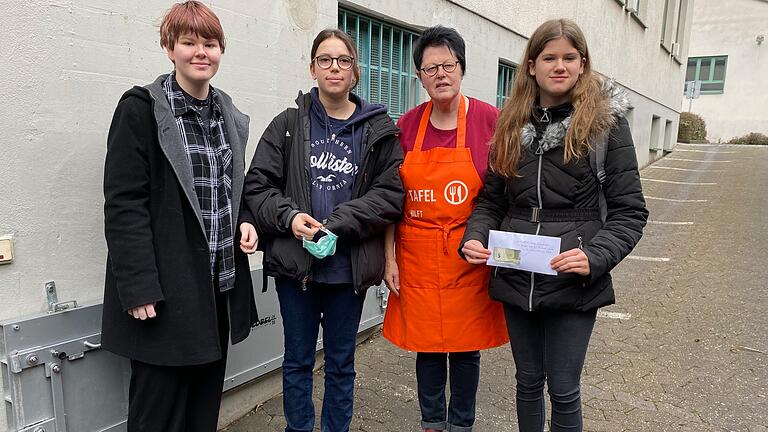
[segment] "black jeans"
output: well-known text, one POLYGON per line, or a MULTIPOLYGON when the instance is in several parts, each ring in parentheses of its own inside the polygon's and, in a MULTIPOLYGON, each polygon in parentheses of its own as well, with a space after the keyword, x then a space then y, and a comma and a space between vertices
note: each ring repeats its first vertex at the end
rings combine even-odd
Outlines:
POLYGON ((419 400, 422 418, 422 428, 426 428, 459 432, 471 432, 475 417, 476 396, 479 382, 480 356, 479 350, 469 352, 435 353, 417 353, 416 370, 419 400), (450 369, 450 400, 446 417, 446 398, 445 393, 447 374, 447 362, 450 369))
POLYGON ((546 380, 552 408, 551 432, 570 431, 582 431, 583 427, 580 393, 580 378, 589 341, 596 318, 596 310, 586 312, 574 311, 540 311, 528 312, 514 306, 504 305, 505 315, 513 355, 517 370, 515 377, 517 382, 516 403, 519 428, 520 432, 540 432, 544 430, 545 414, 543 390, 546 380))
POLYGON ((225 374, 229 337, 229 325, 226 295, 217 292, 216 298, 218 329, 222 353, 222 359, 207 364, 184 366, 165 366, 149 364, 131 359, 131 376, 129 388, 129 401, 127 427, 127 432, 216 432, 225 374))

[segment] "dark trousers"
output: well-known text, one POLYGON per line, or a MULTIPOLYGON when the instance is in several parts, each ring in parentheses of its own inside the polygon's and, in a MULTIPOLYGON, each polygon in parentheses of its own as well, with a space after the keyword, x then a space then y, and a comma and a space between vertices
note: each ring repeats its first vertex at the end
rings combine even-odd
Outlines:
POLYGON ((217 297, 217 309, 220 341, 222 348, 223 359, 210 363, 190 366, 159 366, 131 360, 132 373, 129 390, 129 406, 127 432, 216 432, 226 366, 229 331, 226 296, 219 293, 217 297))
POLYGON ((309 283, 304 291, 296 280, 280 278, 276 282, 284 333, 285 352, 283 362, 283 407, 287 425, 285 432, 309 432, 313 430, 315 421, 314 403, 312 398, 313 372, 319 327, 323 327, 323 340, 325 383, 320 425, 322 432, 348 432, 353 412, 355 371, 354 360, 356 341, 365 295, 357 295, 350 284, 329 284, 309 283))
POLYGON ((417 353, 416 364, 416 371, 419 401, 422 418, 421 428, 452 431, 457 432, 471 432, 475 417, 476 396, 479 383, 480 359, 480 351, 470 352, 434 353, 417 353), (446 417, 446 398, 445 393, 448 367, 450 371, 450 400, 446 417))
POLYGON ((545 414, 543 390, 546 380, 552 408, 551 432, 572 431, 583 431, 583 425, 580 394, 580 378, 589 341, 596 318, 596 310, 586 312, 572 311, 540 311, 528 312, 506 304, 504 308, 511 347, 517 371, 515 376, 517 384, 516 403, 519 428, 520 432, 540 432, 544 430, 545 414))

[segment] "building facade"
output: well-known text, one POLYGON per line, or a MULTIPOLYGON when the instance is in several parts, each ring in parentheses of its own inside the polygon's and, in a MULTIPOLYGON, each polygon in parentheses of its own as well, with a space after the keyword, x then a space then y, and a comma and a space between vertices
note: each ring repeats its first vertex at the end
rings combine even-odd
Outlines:
POLYGON ((762 84, 768 70, 768 0, 732 0, 728 2, 699 1, 692 14, 691 41, 686 70, 686 81, 701 81, 701 89, 699 97, 692 100, 684 99, 682 111, 690 111, 703 117, 706 123, 708 140, 714 142, 727 142, 733 138, 756 132, 768 135, 768 116, 765 111, 768 104, 768 93, 762 84))
MULTIPOLYGON (((457 28, 467 42, 467 68, 462 90, 467 94, 495 105, 503 104, 508 86, 516 73, 528 36, 546 19, 563 17, 575 20, 587 36, 595 69, 627 89, 634 108, 628 116, 641 165, 646 165, 674 146, 680 108, 693 0, 543 0, 539 1, 427 0, 416 2, 401 0, 301 0, 265 1, 208 0, 224 25, 229 45, 213 85, 228 91, 240 109, 251 116, 249 159, 262 132, 274 115, 292 105, 298 90, 312 87, 309 71, 311 42, 322 28, 338 26, 351 34, 360 47, 363 76, 357 92, 375 102, 386 103, 395 117, 427 98, 416 77, 409 52, 421 29, 438 24, 457 28)), ((121 94, 133 85, 142 85, 171 70, 171 64, 159 46, 158 23, 171 1, 62 0, 54 2, 35 0, 26 2, 4 1, 6 43, 0 44, 6 101, 0 108, 4 136, 0 177, 4 180, 0 210, 0 236, 13 235, 16 259, 10 264, 0 266, 0 320, 46 310, 43 282, 56 279, 60 298, 99 302, 102 294, 106 248, 103 233, 103 198, 101 186, 106 137, 112 113, 121 94)), ((225 421, 248 410, 255 398, 242 388, 225 400, 225 406, 237 406, 236 397, 242 406, 228 409, 225 421)), ((5 412, 0 409, 0 430, 6 430, 5 412)))

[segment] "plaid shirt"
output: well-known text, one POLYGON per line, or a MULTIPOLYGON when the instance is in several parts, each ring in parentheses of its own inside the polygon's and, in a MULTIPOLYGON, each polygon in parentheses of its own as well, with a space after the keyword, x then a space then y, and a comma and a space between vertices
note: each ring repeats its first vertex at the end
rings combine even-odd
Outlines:
POLYGON ((232 154, 224 123, 221 108, 217 101, 219 93, 211 86, 208 100, 204 104, 185 93, 178 84, 173 73, 164 81, 164 89, 184 144, 187 156, 193 171, 194 187, 200 206, 208 240, 212 282, 218 282, 219 289, 223 292, 233 288, 235 277, 233 225, 232 218, 232 154), (203 122, 209 119, 207 127, 203 122))

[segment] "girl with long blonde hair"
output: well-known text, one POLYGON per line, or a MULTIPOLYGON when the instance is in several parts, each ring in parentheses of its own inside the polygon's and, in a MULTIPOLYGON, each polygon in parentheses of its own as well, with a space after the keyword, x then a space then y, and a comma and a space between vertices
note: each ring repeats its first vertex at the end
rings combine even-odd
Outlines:
POLYGON ((580 376, 598 308, 615 302, 610 272, 630 252, 640 239, 647 217, 633 142, 624 114, 629 107, 627 96, 610 81, 601 79, 593 73, 585 36, 574 22, 564 18, 544 22, 530 38, 509 98, 500 114, 489 155, 489 171, 461 243, 463 257, 472 264, 485 264, 493 252, 487 248, 490 229, 561 238, 561 252, 548 263, 557 275, 542 274, 499 266, 493 271, 489 288, 491 297, 502 302, 516 368, 516 405, 520 432, 543 431, 545 420, 543 389, 546 381, 552 406, 551 431, 581 431, 583 427, 580 394, 580 376), (606 146, 604 171, 592 161, 600 146, 606 146))

